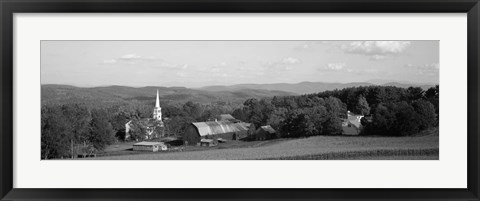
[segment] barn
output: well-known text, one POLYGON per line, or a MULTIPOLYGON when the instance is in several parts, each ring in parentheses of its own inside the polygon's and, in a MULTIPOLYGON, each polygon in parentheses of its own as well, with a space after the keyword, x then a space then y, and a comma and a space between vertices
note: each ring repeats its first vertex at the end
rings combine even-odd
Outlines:
POLYGON ((216 139, 220 138, 228 140, 235 140, 243 138, 247 136, 248 126, 249 124, 241 122, 235 123, 228 121, 210 121, 206 122, 197 122, 189 124, 185 130, 185 135, 184 133, 183 140, 190 145, 195 145, 201 141, 201 139, 216 139))
POLYGON ((344 119, 342 123, 343 134, 346 135, 359 135, 363 126, 361 124, 361 118, 365 117, 362 115, 352 113, 349 111, 347 111, 347 119, 344 119))
POLYGON ((265 126, 262 126, 255 131, 255 140, 264 140, 276 138, 276 131, 269 125, 265 126))
POLYGON ((136 151, 145 151, 154 152, 161 151, 165 151, 168 149, 167 145, 162 142, 150 142, 142 141, 144 142, 140 142, 133 145, 133 150, 136 151))

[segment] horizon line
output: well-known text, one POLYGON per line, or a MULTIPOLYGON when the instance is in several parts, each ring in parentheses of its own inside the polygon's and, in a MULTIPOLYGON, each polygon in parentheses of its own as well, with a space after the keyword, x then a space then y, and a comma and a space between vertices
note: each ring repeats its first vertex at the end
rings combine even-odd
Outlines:
POLYGON ((419 85, 439 85, 439 83, 426 83, 406 81, 390 80, 385 80, 385 83, 378 84, 370 82, 377 79, 370 79, 366 81, 346 82, 336 82, 306 81, 289 83, 285 82, 267 83, 248 83, 230 84, 226 85, 218 84, 207 85, 198 87, 176 86, 167 86, 145 85, 121 85, 117 84, 95 85, 81 85, 66 83, 49 83, 41 84, 41 86, 48 85, 62 85, 83 88, 109 87, 117 86, 126 87, 138 88, 153 87, 177 88, 183 88, 198 89, 206 87, 223 86, 228 87, 238 85, 258 85, 281 84, 291 84, 312 83, 316 83, 335 84, 339 84, 362 83, 366 83, 374 85, 382 85, 390 83, 406 84, 419 85))

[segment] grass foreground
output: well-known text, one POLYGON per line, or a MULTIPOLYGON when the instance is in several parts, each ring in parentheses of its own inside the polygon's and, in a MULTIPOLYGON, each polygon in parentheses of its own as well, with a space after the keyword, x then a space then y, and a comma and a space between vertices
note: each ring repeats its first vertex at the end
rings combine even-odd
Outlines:
POLYGON ((245 144, 249 146, 238 146, 239 142, 226 142, 236 144, 230 147, 223 145, 218 147, 212 148, 187 147, 187 151, 181 152, 170 152, 142 153, 123 155, 108 156, 86 159, 107 160, 390 160, 439 160, 439 136, 438 135, 431 135, 408 137, 389 137, 367 136, 317 136, 295 139, 282 139, 245 144))

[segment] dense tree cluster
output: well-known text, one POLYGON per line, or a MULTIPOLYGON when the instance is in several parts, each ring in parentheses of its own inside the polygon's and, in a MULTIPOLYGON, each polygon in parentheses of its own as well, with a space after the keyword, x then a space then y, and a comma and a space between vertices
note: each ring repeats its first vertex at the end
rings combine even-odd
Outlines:
POLYGON ((252 123, 257 127, 263 125, 270 125, 281 132, 282 136, 293 137, 317 135, 333 135, 342 133, 341 123, 342 119, 346 119, 347 110, 367 117, 361 120, 364 129, 362 135, 379 135, 402 136, 414 134, 438 124, 438 115, 439 85, 425 91, 419 87, 402 88, 390 86, 376 86, 354 87, 299 96, 274 97, 270 99, 250 99, 245 102, 243 107, 235 110, 232 114, 237 118, 252 123))
POLYGON ((75 151, 74 148, 76 144, 87 144, 92 145, 95 149, 100 150, 104 149, 106 145, 113 143, 115 141, 113 129, 106 111, 96 109, 90 111, 85 107, 75 104, 73 105, 51 106, 43 106, 41 112, 41 150, 42 158, 46 159, 51 158, 72 157, 75 151))
MULTIPOLYGON (((42 106, 41 117, 41 143, 42 159, 69 157, 75 156, 76 145, 89 145, 100 151, 117 140, 125 140, 125 124, 130 120, 138 123, 133 124, 131 135, 132 139, 142 139, 142 135, 146 133, 146 122, 140 120, 144 118, 151 118, 153 110, 153 103, 147 104, 141 102, 133 101, 131 103, 119 105, 111 104, 107 107, 101 109, 87 105, 78 104, 74 103, 70 104, 46 104, 42 106)), ((231 105, 214 103, 209 105, 205 105, 189 101, 181 105, 175 105, 163 104, 162 109, 165 125, 165 131, 167 135, 182 136, 187 125, 192 122, 214 120, 219 114, 230 113, 233 111, 231 105)))
POLYGON ((429 128, 438 125, 439 103, 439 84, 425 91, 419 87, 400 88, 391 86, 379 86, 357 87, 319 93, 312 95, 320 97, 333 96, 338 98, 343 102, 347 104, 347 108, 354 113, 366 115, 370 114, 370 120, 362 119, 362 125, 364 126, 363 135, 379 135, 402 136, 412 135, 429 128))
POLYGON ((341 118, 345 116, 346 112, 346 105, 341 102, 338 98, 333 97, 323 98, 312 96, 290 96, 286 97, 274 97, 271 99, 249 99, 244 102, 244 107, 237 109, 233 112, 233 116, 243 121, 252 123, 256 127, 266 125, 270 125, 275 129, 281 133, 282 137, 294 137, 320 135, 326 135, 341 134, 342 130, 341 125, 341 118))

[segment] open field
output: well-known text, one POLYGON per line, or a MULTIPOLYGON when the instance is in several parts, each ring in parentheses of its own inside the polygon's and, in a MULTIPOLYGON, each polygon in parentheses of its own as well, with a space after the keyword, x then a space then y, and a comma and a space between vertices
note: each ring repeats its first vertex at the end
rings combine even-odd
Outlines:
POLYGON ((377 137, 355 136, 319 136, 296 139, 283 139, 271 141, 251 142, 230 142, 236 146, 224 145, 215 148, 195 147, 187 147, 187 151, 179 152, 139 153, 134 154, 100 157, 89 159, 106 160, 252 160, 256 159, 279 160, 376 160, 384 159, 405 160, 438 160, 439 156, 439 135, 425 135, 427 136, 409 137, 377 137))

